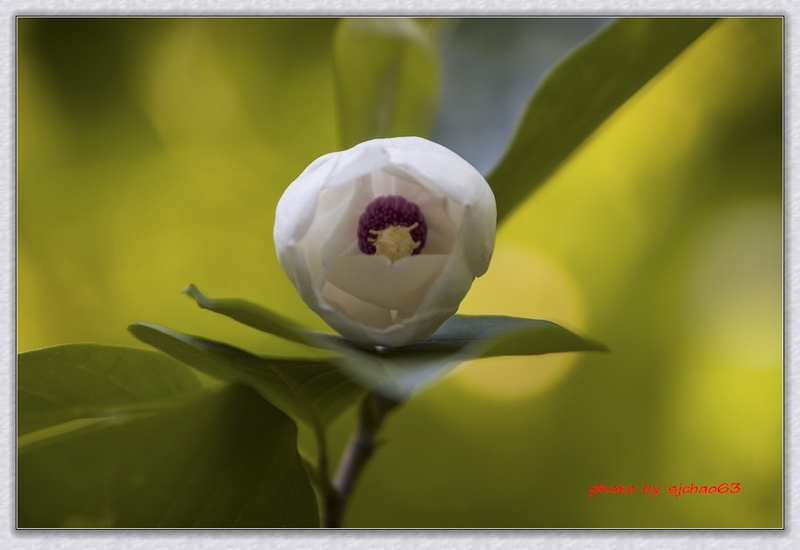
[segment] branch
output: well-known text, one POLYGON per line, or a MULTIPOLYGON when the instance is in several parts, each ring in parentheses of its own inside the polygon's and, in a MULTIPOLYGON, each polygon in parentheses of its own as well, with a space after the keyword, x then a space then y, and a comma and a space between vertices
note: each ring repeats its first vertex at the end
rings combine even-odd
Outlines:
POLYGON ((323 514, 322 523, 323 527, 341 527, 344 514, 348 501, 357 480, 363 468, 372 455, 377 445, 376 436, 388 412, 394 408, 398 403, 373 393, 369 393, 361 403, 358 422, 355 430, 344 452, 332 484, 335 491, 326 492, 323 504, 323 514))

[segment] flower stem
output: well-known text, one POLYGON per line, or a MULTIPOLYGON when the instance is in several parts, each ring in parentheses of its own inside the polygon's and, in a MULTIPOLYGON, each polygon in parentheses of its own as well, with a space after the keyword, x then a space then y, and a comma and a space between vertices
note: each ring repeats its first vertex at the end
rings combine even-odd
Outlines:
POLYGON ((388 412, 394 408, 398 403, 371 392, 367 394, 360 405, 358 421, 354 432, 344 452, 332 484, 334 491, 327 491, 324 497, 322 527, 341 527, 348 501, 357 480, 378 444, 376 437, 388 412))

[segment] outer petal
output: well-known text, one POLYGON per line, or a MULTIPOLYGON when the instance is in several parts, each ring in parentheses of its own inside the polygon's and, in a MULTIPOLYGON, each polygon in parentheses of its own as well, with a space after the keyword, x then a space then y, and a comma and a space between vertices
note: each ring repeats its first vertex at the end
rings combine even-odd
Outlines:
POLYGON ((305 169, 285 191, 277 204, 275 222, 273 233, 274 240, 279 253, 282 247, 300 240, 305 234, 312 223, 319 194, 330 176, 333 169, 338 163, 340 153, 330 153, 317 159, 305 169))
POLYGON ((273 237, 279 262, 286 273, 297 289, 302 299, 314 310, 318 307, 310 270, 302 250, 302 240, 313 220, 318 196, 336 162, 338 154, 332 153, 319 158, 306 168, 296 180, 287 189, 277 204, 273 237))
POLYGON ((457 154, 438 144, 417 137, 387 139, 387 151, 392 166, 396 166, 416 179, 437 188, 439 192, 463 205, 473 204, 482 199, 485 190, 490 190, 487 182, 475 168, 457 154))

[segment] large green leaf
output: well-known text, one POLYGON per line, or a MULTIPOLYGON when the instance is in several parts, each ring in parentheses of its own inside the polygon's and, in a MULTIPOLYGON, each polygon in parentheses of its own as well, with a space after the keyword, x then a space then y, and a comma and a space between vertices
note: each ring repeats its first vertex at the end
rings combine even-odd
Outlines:
POLYGON ((568 157, 574 153, 600 125, 686 49, 717 20, 709 18, 627 18, 616 21, 576 50, 549 73, 533 96, 510 144, 497 166, 487 177, 496 197, 499 224, 531 192, 544 183, 568 157))
POLYGON ((358 18, 341 20, 336 29, 333 41, 334 72, 340 144, 344 149, 375 137, 391 137, 412 135, 426 136, 430 128, 438 94, 439 69, 436 48, 427 31, 413 20, 401 18, 358 18))
POLYGON ((250 385, 272 403, 290 416, 311 426, 328 424, 363 395, 363 389, 353 383, 328 361, 260 357, 229 345, 194 336, 185 335, 159 326, 145 323, 137 323, 128 327, 131 333, 140 340, 202 372, 218 379, 241 382, 250 385))
POLYGON ((361 385, 396 400, 403 400, 419 389, 442 377, 460 362, 485 357, 505 355, 533 355, 562 352, 587 351, 609 351, 604 345, 581 337, 549 321, 497 316, 472 316, 456 315, 447 320, 433 335, 412 345, 393 349, 378 349, 353 343, 339 337, 301 329, 292 323, 284 327, 275 327, 275 321, 279 316, 261 307, 243 300, 224 299, 218 300, 205 297, 198 289, 192 287, 191 294, 201 307, 227 316, 251 327, 278 336, 292 329, 291 339, 339 354, 332 359, 334 365, 361 385), (264 319, 259 319, 259 311, 267 312, 264 319))
MULTIPOLYGON (((137 323, 129 327, 130 332, 142 341, 195 368, 218 379, 242 382, 254 388, 266 399, 295 419, 308 425, 313 432, 317 449, 316 468, 314 479, 322 484, 324 490, 329 490, 326 427, 342 412, 361 398, 365 389, 353 383, 328 361, 259 357, 229 345, 194 336, 184 335, 156 325, 137 323)), ((281 316, 240 300, 208 300, 207 305, 220 308, 227 313, 240 314, 247 321, 269 332, 292 339, 296 336, 307 339, 303 331, 290 324, 280 325, 281 316), (262 312, 266 313, 264 317, 257 316, 262 312)), ((204 299, 199 292, 194 288, 194 294, 204 299)))
POLYGON ((172 407, 198 397, 202 391, 202 386, 194 372, 163 354, 145 350, 89 344, 70 344, 21 353, 18 358, 17 390, 18 416, 18 435, 41 439, 51 433, 66 433, 70 429, 97 422, 122 420, 128 415, 147 414, 166 407, 172 407))
POLYGON ((291 420, 248 387, 239 384, 226 386, 222 391, 208 393, 201 400, 156 414, 107 425, 100 429, 79 431, 67 439, 52 439, 42 443, 20 448, 18 460, 18 525, 23 528, 52 527, 310 527, 319 525, 316 499, 296 449, 296 427, 291 420))

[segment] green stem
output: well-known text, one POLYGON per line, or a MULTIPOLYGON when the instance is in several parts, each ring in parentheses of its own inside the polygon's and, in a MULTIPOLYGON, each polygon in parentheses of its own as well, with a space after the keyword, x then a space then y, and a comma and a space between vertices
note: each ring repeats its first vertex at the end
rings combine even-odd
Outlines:
POLYGON ((357 426, 344 452, 332 484, 333 492, 324 492, 322 527, 341 527, 349 498, 364 467, 372 455, 377 445, 377 435, 388 412, 398 404, 374 393, 369 393, 361 403, 357 426))
POLYGON ((310 421, 317 448, 316 483, 323 496, 323 512, 322 525, 326 526, 327 511, 330 505, 338 500, 338 493, 329 479, 329 469, 327 453, 327 445, 325 428, 311 403, 304 392, 298 386, 294 380, 279 369, 273 368, 273 372, 283 380, 291 389, 305 411, 310 421))

